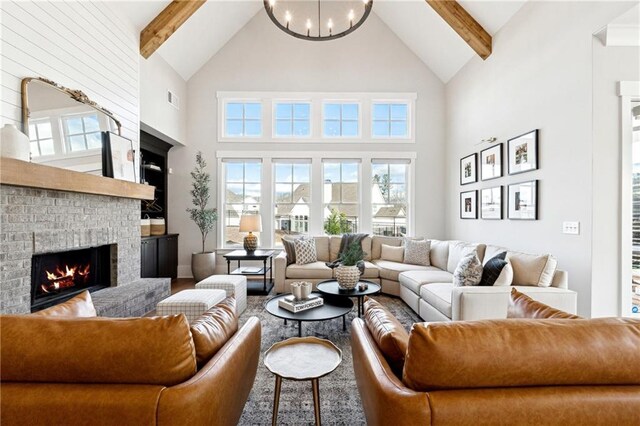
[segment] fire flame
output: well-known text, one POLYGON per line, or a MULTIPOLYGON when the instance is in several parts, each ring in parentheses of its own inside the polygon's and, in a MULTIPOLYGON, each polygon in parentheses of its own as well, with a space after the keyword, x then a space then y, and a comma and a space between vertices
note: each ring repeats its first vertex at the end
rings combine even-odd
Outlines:
POLYGON ((41 284, 40 288, 45 293, 50 293, 54 291, 75 286, 77 281, 86 282, 90 272, 90 264, 83 267, 79 265, 71 266, 65 264, 64 268, 57 267, 53 273, 46 270, 45 271, 48 282, 41 284))

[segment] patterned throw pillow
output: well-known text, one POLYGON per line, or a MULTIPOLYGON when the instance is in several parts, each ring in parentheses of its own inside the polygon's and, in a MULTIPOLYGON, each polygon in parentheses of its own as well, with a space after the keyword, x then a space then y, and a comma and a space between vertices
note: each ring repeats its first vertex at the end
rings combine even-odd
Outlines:
POLYGON ((414 240, 407 237, 404 242, 404 263, 425 266, 430 266, 430 240, 414 240))
POLYGON ((457 287, 464 286, 474 286, 478 285, 481 279, 483 271, 483 268, 475 250, 472 250, 463 255, 454 272, 453 277, 453 285, 457 287))
POLYGON ((296 264, 302 265, 317 262, 317 256, 315 240, 313 239, 298 239, 294 241, 295 250, 296 264))
POLYGON ((496 281, 500 275, 503 269, 508 263, 505 259, 506 257, 506 251, 500 253, 489 260, 484 266, 481 280, 479 284, 481 286, 493 286, 496 281))

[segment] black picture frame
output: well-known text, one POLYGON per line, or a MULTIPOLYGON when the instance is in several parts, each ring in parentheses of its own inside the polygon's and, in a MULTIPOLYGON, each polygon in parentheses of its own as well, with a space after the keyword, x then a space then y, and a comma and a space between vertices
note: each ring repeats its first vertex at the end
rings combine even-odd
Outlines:
POLYGON ((478 178, 477 167, 477 160, 478 156, 477 152, 467 156, 460 159, 460 185, 465 185, 469 184, 476 183, 478 178), (470 174, 467 177, 467 171, 470 174))
POLYGON ((130 140, 112 132, 106 131, 102 133, 102 162, 103 176, 138 183, 136 171, 135 151, 133 148, 133 142, 130 140))
POLYGON ((499 178, 503 176, 503 166, 502 168, 503 160, 502 161, 503 153, 503 143, 500 143, 480 151, 480 177, 481 181, 486 181, 499 178), (493 156, 493 165, 487 162, 491 160, 491 156, 493 156), (487 177, 488 173, 489 169, 492 171, 491 176, 487 177))
POLYGON ((503 220, 503 201, 502 203, 503 195, 503 186, 501 185, 496 187, 484 188, 480 192, 480 217, 484 220, 503 220), (485 214, 486 209, 485 208, 486 203, 485 202, 485 191, 495 191, 491 195, 495 196, 496 189, 498 196, 497 208, 498 210, 497 215, 491 215, 485 214))
POLYGON ((460 192, 460 219, 478 219, 478 190, 473 190, 471 191, 460 192))
POLYGON ((539 155, 538 148, 539 130, 536 129, 507 140, 507 156, 508 174, 513 175, 527 172, 539 169, 539 155))
POLYGON ((539 190, 539 180, 531 180, 508 185, 507 194, 507 217, 511 220, 538 220, 539 206, 538 196, 539 190), (523 191, 528 185, 530 194, 523 199, 522 195, 523 191))

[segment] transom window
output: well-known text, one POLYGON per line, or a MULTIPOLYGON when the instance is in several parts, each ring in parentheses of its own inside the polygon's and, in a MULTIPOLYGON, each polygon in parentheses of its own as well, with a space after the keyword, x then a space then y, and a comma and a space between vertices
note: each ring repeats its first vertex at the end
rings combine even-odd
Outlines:
POLYGON ((323 110, 323 133, 325 137, 357 137, 359 134, 359 105, 356 103, 325 103, 323 110))
POLYGON ((405 103, 373 103, 372 131, 373 138, 383 138, 396 137, 405 138, 409 136, 408 129, 408 105, 405 103))
POLYGON ((286 235, 304 235, 309 233, 309 224, 311 196, 311 160, 275 160, 274 164, 275 190, 275 210, 274 214, 275 222, 275 247, 282 247, 282 238, 286 235))
POLYGON ((80 151, 90 149, 97 149, 102 147, 102 138, 97 113, 68 116, 62 118, 64 137, 67 145, 70 151, 80 151))
POLYGON ((30 146, 31 155, 34 157, 46 155, 51 155, 55 154, 54 144, 52 130, 51 122, 48 118, 36 121, 30 120, 29 128, 30 146))
POLYGON ((240 218, 243 212, 260 212, 261 195, 262 165, 260 161, 256 160, 223 160, 224 170, 223 169, 224 182, 224 246, 240 246, 243 242, 244 235, 239 233, 239 228, 240 218))
POLYGON ((309 103, 277 103, 275 109, 275 137, 309 137, 311 134, 311 128, 310 113, 311 107, 309 103))
POLYGON ((260 137, 262 134, 262 104, 257 102, 230 102, 226 104, 225 115, 225 135, 231 137, 260 137))
POLYGON ((323 162, 324 186, 323 196, 324 208, 324 232, 331 235, 335 234, 352 233, 358 232, 360 203, 359 172, 360 164, 358 160, 327 160, 323 162))
POLYGON ((372 229, 374 234, 389 236, 403 236, 407 234, 408 193, 407 189, 408 161, 372 160, 372 229))

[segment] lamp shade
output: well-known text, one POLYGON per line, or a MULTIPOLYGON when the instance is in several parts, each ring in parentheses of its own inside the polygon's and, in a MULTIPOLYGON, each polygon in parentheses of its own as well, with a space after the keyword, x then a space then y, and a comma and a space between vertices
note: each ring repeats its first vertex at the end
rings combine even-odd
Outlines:
POLYGON ((260 214, 243 214, 240 219, 239 232, 262 232, 262 227, 261 218, 260 214))

